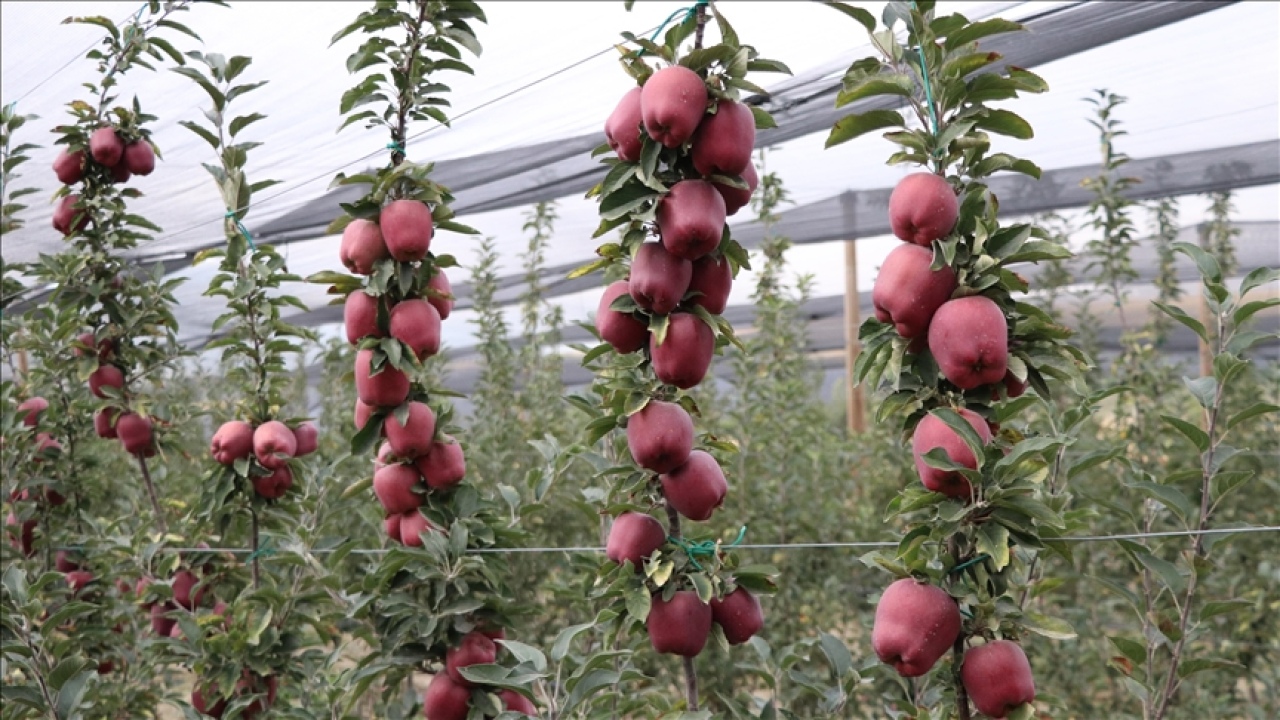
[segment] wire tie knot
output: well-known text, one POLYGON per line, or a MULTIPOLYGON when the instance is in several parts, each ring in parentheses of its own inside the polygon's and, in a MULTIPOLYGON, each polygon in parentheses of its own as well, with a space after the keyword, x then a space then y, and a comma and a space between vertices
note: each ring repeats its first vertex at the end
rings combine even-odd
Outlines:
POLYGON ((408 156, 404 146, 397 142, 393 141, 386 144, 385 148, 392 150, 402 156, 408 156))
POLYGON ((233 221, 236 227, 246 240, 250 249, 256 251, 256 245, 250 233, 237 216, 237 212, 233 210, 228 210, 223 217, 233 221))

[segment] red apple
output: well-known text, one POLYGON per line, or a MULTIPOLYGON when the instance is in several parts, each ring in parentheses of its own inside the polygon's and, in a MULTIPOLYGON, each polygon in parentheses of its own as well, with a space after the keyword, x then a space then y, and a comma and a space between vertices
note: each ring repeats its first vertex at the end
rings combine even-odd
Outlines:
POLYGON ((89 214, 87 210, 78 206, 81 199, 80 195, 67 195, 60 200, 52 215, 52 226, 64 235, 69 235, 81 231, 88 226, 89 214))
POLYGON ((55 568, 60 572, 69 573, 80 569, 81 565, 73 560, 67 551, 63 550, 58 550, 55 555, 55 568))
POLYGON ((114 166, 109 169, 110 175, 114 184, 121 184, 126 183, 133 176, 122 157, 122 160, 114 166))
POLYGON ((424 716, 428 720, 466 720, 470 711, 470 688, 458 684, 445 672, 440 672, 433 677, 424 694, 423 701, 424 716))
POLYGON ((390 444, 384 441, 381 445, 374 461, 375 469, 387 465, 400 461, 391 450, 390 444))
POLYGON ((296 435, 282 422, 274 420, 262 424, 255 429, 253 435, 253 448, 256 459, 265 468, 275 470, 286 466, 288 459, 296 456, 297 446, 296 435))
POLYGON ((946 237, 954 227, 958 218, 959 204, 955 191, 945 178, 929 172, 919 172, 907 176, 900 181, 891 194, 888 207, 890 223, 893 232, 899 239, 928 247, 933 240, 946 237))
POLYGON ((388 514, 384 519, 384 530, 389 538, 397 542, 401 542, 401 526, 402 514, 388 514))
POLYGON ((473 631, 463 637, 458 646, 448 649, 446 656, 446 669, 449 676, 456 684, 465 687, 474 687, 473 683, 462 676, 459 669, 478 664, 490 664, 496 661, 497 647, 493 640, 481 633, 473 631))
POLYGON ((428 282, 427 301, 434 306, 439 314, 441 321, 448 318, 454 306, 454 298, 452 293, 450 281, 442 268, 437 268, 428 282))
POLYGON ((267 476, 254 477, 251 482, 256 494, 267 499, 280 499, 292 486, 293 482, 292 471, 287 465, 282 465, 267 476))
POLYGON ((166 602, 151 605, 149 611, 152 630, 158 637, 168 637, 176 624, 176 620, 166 617, 166 615, 176 609, 173 604, 166 602))
POLYGON ((369 295, 360 289, 349 294, 344 305, 344 324, 349 343, 355 345, 363 338, 368 336, 377 337, 384 337, 377 323, 379 299, 369 295))
POLYGON ((191 696, 191 705, 199 712, 214 718, 221 718, 225 712, 229 701, 224 698, 219 699, 214 702, 209 701, 219 697, 217 689, 210 685, 202 685, 193 689, 191 696))
POLYGON ((436 426, 435 414, 430 407, 421 402, 413 401, 408 404, 408 415, 405 424, 401 425, 394 412, 388 415, 384 426, 384 430, 391 452, 398 457, 411 460, 427 454, 432 450, 436 426))
POLYGON ((652 646, 656 652, 691 657, 698 655, 704 647, 712 626, 712 611, 710 606, 700 600, 694 591, 676 591, 670 601, 664 601, 660 593, 654 596, 646 623, 652 646))
POLYGON ((705 83, 695 72, 682 66, 674 65, 659 70, 649 77, 642 89, 640 97, 642 122, 650 138, 670 148, 678 147, 690 139, 704 116, 708 98, 705 83))
POLYGON ((83 151, 70 152, 64 148, 56 158, 53 164, 53 170, 59 181, 65 185, 71 185, 81 181, 84 175, 84 164, 85 156, 83 151))
POLYGON ((716 113, 703 119, 693 137, 691 152, 694 168, 704 176, 716 175, 739 176, 750 163, 755 141, 755 118, 749 106, 730 100, 720 100, 716 113))
POLYGON ((212 437, 210 449, 212 457, 219 463, 225 465, 232 465, 238 459, 247 458, 254 449, 254 428, 247 422, 240 420, 232 420, 222 424, 212 437))
POLYGON ((686 293, 692 276, 692 263, 688 260, 677 257, 669 252, 660 242, 649 242, 640 245, 632 262, 629 284, 629 291, 639 307, 660 315, 666 315, 676 308, 686 293))
POLYGON ((48 486, 44 486, 43 492, 45 500, 52 506, 60 506, 66 503, 66 498, 60 493, 48 486))
POLYGON ((376 409, 357 398, 355 402, 354 411, 354 423, 358 429, 363 429, 374 413, 376 409))
POLYGON ((376 470, 373 479, 373 487, 375 494, 387 513, 405 513, 420 507, 423 502, 423 497, 414 491, 419 485, 420 475, 413 465, 401 464, 391 464, 376 470))
POLYGON ((699 293, 690 300, 692 304, 704 307, 710 314, 717 315, 723 313, 727 305, 733 281, 732 266, 725 256, 716 257, 706 255, 693 263, 692 275, 689 287, 690 292, 699 293))
POLYGON ((399 540, 405 545, 411 547, 419 547, 423 546, 422 534, 429 531, 434 533, 437 529, 419 510, 415 509, 401 515, 399 523, 399 540))
POLYGON ((153 449, 153 436, 152 421, 148 418, 129 411, 121 414, 116 423, 115 429, 118 437, 127 453, 134 455, 144 454, 153 449))
POLYGON ((678 404, 655 400, 651 400, 645 407, 628 418, 626 432, 628 447, 633 459, 641 467, 659 473, 670 472, 688 460, 693 449, 694 437, 693 423, 687 412, 678 404))
POLYGON ((40 414, 49 407, 48 401, 42 397, 38 396, 34 396, 24 401, 17 406, 16 411, 19 413, 25 413, 23 420, 24 427, 36 427, 40 414))
POLYGON ((110 387, 118 390, 123 388, 125 380, 123 372, 116 366, 107 364, 99 366, 89 377, 88 381, 90 390, 96 397, 103 398, 107 397, 101 388, 110 387))
POLYGON ((1027 382, 1020 380, 1010 371, 1006 371, 1003 381, 1008 398, 1017 398, 1024 394, 1027 387, 1027 382))
POLYGON ((35 461, 40 461, 42 457, 50 452, 56 453, 60 453, 62 449, 61 444, 48 433, 40 432, 36 434, 36 449, 35 461))
POLYGON ((620 564, 629 560, 637 571, 643 570, 643 562, 666 542, 666 531, 658 520, 647 514, 629 511, 621 514, 613 520, 606 546, 606 555, 613 562, 620 564))
POLYGON ((97 665, 97 673, 100 675, 105 675, 111 673, 115 667, 114 661, 110 660, 99 661, 97 665))
POLYGON ((90 153, 96 163, 109 168, 116 166, 121 159, 124 151, 124 144, 113 127, 104 127, 96 130, 90 135, 89 147, 90 153))
POLYGON ((935 314, 928 331, 928 346, 945 378, 963 391, 1003 381, 1007 369, 1008 353, 1008 328, 1004 314, 996 303, 987 297, 978 295, 954 299, 943 304, 935 314))
POLYGON ((197 587, 199 579, 192 571, 183 569, 177 572, 173 577, 172 583, 173 599, 175 603, 187 610, 194 610, 196 606, 201 604, 205 591, 204 587, 197 587))
POLYGON ((622 98, 607 120, 604 131, 607 141, 620 160, 633 163, 639 160, 642 147, 640 123, 641 123, 641 87, 636 87, 624 94, 622 98))
POLYGON ((117 434, 114 423, 117 410, 109 407, 97 411, 94 416, 94 425, 96 434, 101 438, 112 439, 117 438, 117 434))
POLYGON ((715 347, 715 337, 711 328, 696 315, 684 313, 670 315, 669 325, 664 341, 659 345, 654 337, 650 341, 650 353, 654 372, 662 382, 687 390, 699 384, 705 376, 710 366, 715 347))
POLYGON ((961 630, 962 621, 958 605, 947 592, 936 586, 918 582, 912 578, 904 578, 894 582, 883 592, 875 613, 872 637, 872 647, 881 661, 892 666, 904 677, 918 677, 928 672, 940 657, 950 651, 961 630))
POLYGON ((671 472, 660 476, 663 493, 669 505, 682 515, 693 521, 704 521, 710 518, 714 512, 723 502, 728 490, 726 479, 720 466, 712 456, 704 451, 696 450, 691 453, 689 460, 671 472))
POLYGON ((1030 664, 1022 648, 1016 643, 1006 640, 998 640, 969 650, 965 653, 961 670, 962 682, 970 698, 979 711, 992 718, 1001 719, 1020 706, 1034 701, 1036 693, 1030 664))
POLYGON ((743 189, 719 183, 713 183, 713 185, 723 198, 726 206, 726 215, 731 216, 749 204, 751 198, 759 183, 757 171, 752 163, 748 163, 739 177, 747 184, 747 188, 743 189))
POLYGON ((391 336, 403 342, 411 348, 419 361, 439 353, 441 341, 441 322, 439 312, 425 299, 408 299, 398 303, 391 309, 389 327, 391 336))
POLYGON ((512 690, 506 689, 499 692, 499 696, 503 704, 504 709, 508 711, 520 713, 533 717, 537 717, 537 709, 533 702, 524 696, 512 690))
POLYGON ((656 222, 663 246, 670 252, 678 257, 693 261, 715 250, 720 244, 724 229, 727 210, 724 199, 711 183, 703 180, 682 180, 671 187, 666 195, 659 201, 656 217, 656 222))
MULTIPOLYGON (((973 494, 970 483, 961 473, 930 467, 922 456, 936 448, 943 448, 949 458, 956 463, 972 469, 977 469, 977 459, 958 434, 932 413, 924 417, 916 427, 912 440, 912 451, 918 475, 926 488, 952 497, 968 499, 973 494)), ((992 440, 991 429, 982 417, 967 409, 956 410, 972 427, 985 444, 992 440)))
POLYGON ((764 625, 764 618, 759 600, 743 587, 739 587, 727 596, 710 600, 713 621, 721 627, 728 642, 732 645, 742 644, 761 631, 764 625))
POLYGON ((144 176, 151 174, 155 166, 155 154, 152 146, 148 140, 138 140, 125 146, 123 154, 123 163, 129 172, 135 175, 144 176))
POLYGON ((9 537, 10 544, 29 558, 34 554, 34 532, 39 520, 34 518, 21 522, 14 513, 10 512, 6 518, 6 533, 9 537))
POLYGON ((409 378, 402 372, 391 365, 388 360, 374 375, 371 369, 373 349, 358 350, 355 362, 355 377, 357 394, 360 401, 375 407, 395 407, 404 402, 408 395, 410 387, 409 378))
POLYGON ((312 453, 316 451, 318 447, 318 430, 315 424, 309 421, 305 421, 292 428, 296 443, 295 457, 301 457, 312 453))
POLYGON ((391 202, 382 208, 378 221, 387 248, 391 256, 399 262, 413 262, 421 260, 427 256, 434 231, 431 210, 426 204, 417 200, 401 199, 391 202))
POLYGON ((606 287, 600 301, 595 318, 595 326, 602 339, 612 345, 615 351, 621 354, 634 352, 644 346, 648 336, 647 324, 630 314, 613 310, 609 307, 617 298, 630 293, 629 281, 619 280, 606 287))
POLYGON ((349 271, 362 275, 372 274, 374 264, 378 261, 390 256, 378 224, 364 219, 355 219, 344 229, 339 252, 341 262, 349 271))
POLYGON ((889 253, 881 267, 873 288, 872 297, 876 318, 882 322, 893 324, 901 337, 909 339, 925 336, 936 311, 949 300, 957 285, 955 273, 948 265, 936 271, 929 270, 934 254, 929 248, 908 244, 899 246, 889 253))
POLYGON ((74 594, 76 594, 94 579, 92 573, 82 570, 75 570, 64 574, 68 585, 74 594))
POLYGON ((433 443, 430 451, 415 461, 417 469, 425 479, 427 485, 434 490, 446 490, 460 483, 466 472, 465 455, 461 446, 452 436, 444 435, 441 440, 433 443))

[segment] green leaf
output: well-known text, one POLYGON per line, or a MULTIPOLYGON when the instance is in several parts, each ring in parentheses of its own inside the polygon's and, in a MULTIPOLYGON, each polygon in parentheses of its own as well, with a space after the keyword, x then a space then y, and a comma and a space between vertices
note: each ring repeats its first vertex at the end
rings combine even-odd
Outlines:
POLYGON ((1182 660, 1178 668, 1178 678, 1185 678, 1195 673, 1210 670, 1243 670, 1244 666, 1236 662, 1224 659, 1212 658, 1194 658, 1182 660))
POLYGON ((1246 600, 1236 599, 1231 600, 1206 602, 1199 612, 1199 620, 1202 622, 1211 618, 1236 612, 1253 606, 1254 602, 1246 600))
POLYGON ((585 700, 603 688, 614 685, 619 679, 618 673, 610 670, 600 669, 593 669, 575 683, 561 710, 566 713, 576 708, 585 700))
POLYGON ((1176 252, 1180 252, 1191 258, 1196 264, 1203 278, 1216 283, 1222 283, 1221 268, 1216 258, 1198 246, 1190 243, 1182 242, 1172 243, 1172 249, 1176 252))
MULTIPOLYGON (((1229 430, 1234 428, 1241 423, 1256 417, 1266 414, 1280 412, 1280 406, 1269 403, 1262 402, 1254 404, 1231 417, 1226 424, 1229 430)), ((1201 448, 1202 451, 1207 448, 1201 448)))
POLYGON ((1148 552, 1138 552, 1133 554, 1139 562, 1159 578, 1164 586, 1175 594, 1180 594, 1185 587, 1186 579, 1175 565, 1155 556, 1148 552))
POLYGON ((1001 109, 988 108, 985 114, 976 120, 975 127, 999 134, 1024 140, 1034 138, 1034 133, 1032 126, 1024 119, 1015 113, 1001 109))
POLYGON ((1193 442, 1201 453, 1208 449, 1210 440, 1206 432, 1197 426, 1179 418, 1167 415, 1160 415, 1161 419, 1176 429, 1183 435, 1193 442))
POLYGON ((972 23, 947 36, 944 46, 945 50, 949 52, 985 37, 1022 30, 1022 24, 999 18, 972 23))
POLYGON ((215 150, 220 149, 220 141, 213 133, 192 121, 179 121, 178 124, 195 133, 203 139, 215 150))
POLYGON ((1108 640, 1120 651, 1122 655, 1131 661, 1136 665, 1141 665, 1145 663, 1146 657, 1147 646, 1143 643, 1121 636, 1108 636, 1108 640))
POLYGON ((819 644, 837 678, 844 678, 853 668, 853 659, 846 645, 842 640, 827 632, 821 632, 819 638, 819 644))
POLYGON ((1152 304, 1167 315, 1193 331, 1203 340, 1207 341, 1207 332, 1203 324, 1198 320, 1192 317, 1180 308, 1158 301, 1152 301, 1152 304))
POLYGON ((1241 282, 1239 293, 1242 298, 1254 289, 1263 285, 1280 280, 1280 268, 1263 267, 1259 267, 1250 272, 1241 282))
POLYGON ((755 126, 757 130, 777 128, 776 123, 772 115, 762 108, 752 104, 751 109, 755 122, 755 126))
POLYGON ((1280 298, 1270 298, 1265 300, 1251 301, 1242 305, 1234 311, 1233 320, 1234 324, 1238 327, 1244 325, 1246 321, 1258 312, 1273 307, 1280 306, 1280 298))
POLYGON ((840 119, 831 130, 824 146, 828 148, 838 145, 875 130, 890 127, 903 127, 905 124, 900 113, 892 110, 872 110, 864 113, 850 115, 840 119))
POLYGON ((1217 379, 1211 376, 1207 376, 1193 380, 1186 377, 1182 378, 1184 383, 1200 405, 1204 408, 1208 409, 1213 407, 1216 399, 1217 387, 1217 379))
POLYGON ((1144 481, 1127 483, 1128 486, 1137 490, 1149 498, 1158 502, 1165 507, 1177 514, 1184 524, 1194 515, 1195 511, 1189 499, 1177 487, 1144 481))
POLYGON ((1067 621, 1057 618, 1050 617, 1034 612, 1027 611, 1022 619, 1022 623, 1028 630, 1045 637, 1057 640, 1067 640, 1075 638, 1077 634, 1067 621))
POLYGON ((82 671, 64 683, 58 693, 57 706, 58 717, 62 718, 79 717, 78 710, 82 704, 89 680, 97 675, 96 667, 82 671))
POLYGON ((579 634, 595 626, 595 622, 589 622, 567 627, 558 634, 549 653, 552 660, 558 663, 562 661, 568 654, 573 639, 579 634))
POLYGON ((931 413, 956 433, 968 447, 978 461, 978 469, 982 468, 984 452, 984 443, 972 426, 967 420, 954 410, 950 408, 943 407, 935 410, 931 413))
POLYGON ((901 73, 869 76, 861 82, 841 89, 837 95, 836 107, 842 107, 863 98, 886 95, 892 95, 904 97, 910 97, 914 90, 913 80, 908 76, 901 73))
POLYGON ((251 113, 251 114, 235 118, 229 125, 229 132, 232 137, 236 136, 240 130, 252 123, 265 118, 266 116, 260 113, 251 113))
POLYGON ((998 523, 988 522, 979 527, 976 539, 976 547, 979 552, 987 555, 994 565, 994 569, 997 573, 1010 563, 1009 530, 998 523))
POLYGON ((636 210, 649 201, 658 198, 660 194, 653 189, 638 183, 623 187, 603 199, 600 205, 599 214, 604 220, 612 220, 620 218, 636 210))
POLYGON ((823 4, 836 10, 851 18, 863 26, 866 32, 870 33, 874 31, 876 26, 876 21, 873 15, 868 11, 862 8, 853 6, 834 0, 824 0, 823 4))

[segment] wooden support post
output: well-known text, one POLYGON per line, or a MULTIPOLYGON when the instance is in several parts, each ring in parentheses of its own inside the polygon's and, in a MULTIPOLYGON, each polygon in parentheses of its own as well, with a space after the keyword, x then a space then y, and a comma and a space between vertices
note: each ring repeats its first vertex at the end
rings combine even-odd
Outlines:
MULTIPOLYGON (((1210 342, 1216 340, 1215 326, 1202 287, 1198 293, 1199 314, 1201 323, 1208 333, 1210 342)), ((1209 377, 1213 375, 1213 356, 1209 344, 1201 338, 1198 342, 1200 369, 1200 377, 1209 377)), ((1210 225, 1202 222, 1198 227, 1200 247, 1212 255, 1210 237, 1210 225)), ((1196 287, 1200 287, 1200 283, 1196 283, 1196 287)))
POLYGON ((855 363, 861 348, 858 334, 861 321, 857 274, 857 260, 856 239, 845 240, 845 282, 844 305, 845 327, 845 370, 846 410, 849 431, 857 435, 865 432, 866 427, 863 392, 860 387, 855 386, 853 376, 855 363))

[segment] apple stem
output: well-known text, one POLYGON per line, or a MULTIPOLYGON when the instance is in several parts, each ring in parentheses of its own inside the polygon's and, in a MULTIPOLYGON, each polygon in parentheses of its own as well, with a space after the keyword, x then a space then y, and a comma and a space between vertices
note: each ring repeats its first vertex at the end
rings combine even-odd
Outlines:
POLYGON ((137 458, 146 489, 155 514, 156 522, 163 534, 168 534, 168 527, 159 501, 157 492, 151 477, 145 458, 142 454, 137 454, 137 458))
POLYGON ((956 690, 956 700, 958 720, 971 720, 969 701, 966 690, 962 681, 961 673, 964 651, 965 637, 963 633, 956 639, 953 649, 953 677, 956 690))
POLYGON ((252 565, 251 569, 253 586, 255 590, 259 588, 260 584, 259 557, 259 530, 258 517, 255 509, 250 507, 251 523, 251 549, 252 565))

